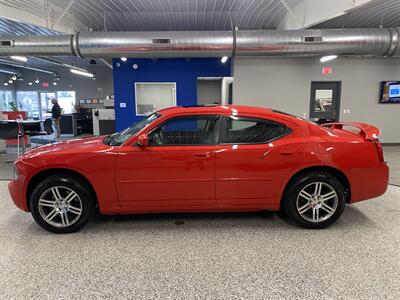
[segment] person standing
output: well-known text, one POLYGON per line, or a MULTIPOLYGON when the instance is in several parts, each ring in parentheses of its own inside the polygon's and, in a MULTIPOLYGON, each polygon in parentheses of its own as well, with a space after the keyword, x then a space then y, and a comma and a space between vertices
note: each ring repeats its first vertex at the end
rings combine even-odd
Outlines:
POLYGON ((53 105, 52 108, 51 112, 52 114, 53 124, 55 133, 55 137, 56 139, 60 139, 60 133, 61 135, 60 128, 61 109, 56 99, 52 99, 51 101, 53 105))

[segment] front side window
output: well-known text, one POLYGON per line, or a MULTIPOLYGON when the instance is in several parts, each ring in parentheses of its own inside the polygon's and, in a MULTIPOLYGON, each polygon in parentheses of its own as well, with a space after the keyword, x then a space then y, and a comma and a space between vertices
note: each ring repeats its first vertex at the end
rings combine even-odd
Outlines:
POLYGON ((263 143, 271 141, 281 137, 291 132, 291 129, 282 124, 273 121, 262 119, 257 118, 239 117, 227 117, 226 120, 226 127, 221 137, 221 143, 245 144, 258 143, 263 143))
POLYGON ((188 117, 183 117, 173 118, 167 121, 149 134, 149 145, 154 146, 181 145, 211 145, 216 143, 215 133, 216 125, 219 117, 215 116, 190 116, 188 117))
POLYGON ((113 146, 119 146, 122 144, 138 132, 148 126, 153 122, 160 117, 162 116, 158 113, 154 113, 150 115, 135 123, 134 123, 129 127, 122 131, 113 134, 108 136, 104 139, 104 143, 113 146))

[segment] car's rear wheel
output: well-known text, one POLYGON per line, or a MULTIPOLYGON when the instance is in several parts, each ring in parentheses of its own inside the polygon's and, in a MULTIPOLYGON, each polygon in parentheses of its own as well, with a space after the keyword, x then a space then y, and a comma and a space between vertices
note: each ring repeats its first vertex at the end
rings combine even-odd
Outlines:
POLYGON ((322 229, 336 222, 343 212, 345 205, 345 194, 343 186, 334 176, 326 172, 317 171, 315 172, 309 172, 299 176, 292 181, 285 193, 285 197, 283 203, 283 208, 288 216, 299 225, 306 228, 317 229, 322 229))
POLYGON ((30 203, 31 212, 34 219, 40 226, 49 231, 56 233, 70 233, 78 230, 87 223, 92 213, 94 205, 94 198, 88 187, 84 184, 77 177, 69 175, 55 175, 49 177, 38 184, 31 194, 30 203))

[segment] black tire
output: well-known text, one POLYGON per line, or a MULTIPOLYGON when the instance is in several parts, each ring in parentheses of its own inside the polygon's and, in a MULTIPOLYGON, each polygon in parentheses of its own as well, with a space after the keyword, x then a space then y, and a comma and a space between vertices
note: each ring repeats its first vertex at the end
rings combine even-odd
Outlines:
POLYGON ((285 192, 282 207, 289 218, 302 227, 312 229, 322 229, 331 225, 337 221, 343 213, 345 205, 345 191, 343 186, 338 179, 329 173, 321 171, 312 171, 303 174, 295 178, 289 184, 285 192), (336 191, 336 196, 326 201, 332 201, 332 207, 336 207, 329 212, 325 208, 321 208, 321 204, 323 198, 315 198, 317 194, 313 194, 312 200, 307 200, 299 193, 303 191, 311 191, 308 189, 313 189, 319 183, 321 183, 322 188, 331 192, 336 191), (320 215, 318 211, 318 217, 314 217, 314 211, 313 204, 315 209, 322 212, 321 215, 326 214, 327 220, 321 217, 321 221, 317 221, 320 215), (302 216, 299 211, 301 207, 305 207, 302 211, 305 211, 302 216), (301 205, 297 204, 303 201, 301 205), (331 187, 334 190, 330 190, 331 187))
POLYGON ((67 174, 60 174, 51 176, 42 181, 35 187, 31 195, 29 204, 32 215, 37 224, 49 231, 55 233, 69 233, 76 232, 84 226, 92 216, 94 209, 95 199, 89 187, 77 177, 67 174), (77 197, 74 197, 72 204, 74 207, 79 206, 78 212, 69 211, 69 204, 65 207, 63 216, 61 216, 62 212, 57 212, 58 208, 53 207, 50 201, 56 201, 57 197, 52 193, 54 188, 56 187, 64 201, 68 196, 68 191, 72 191, 76 193, 77 197), (60 227, 53 225, 44 219, 43 215, 45 215, 44 209, 55 215, 51 221, 54 224, 58 219, 61 222, 60 227), (46 198, 50 198, 48 208, 47 206, 39 205, 40 197, 46 198))

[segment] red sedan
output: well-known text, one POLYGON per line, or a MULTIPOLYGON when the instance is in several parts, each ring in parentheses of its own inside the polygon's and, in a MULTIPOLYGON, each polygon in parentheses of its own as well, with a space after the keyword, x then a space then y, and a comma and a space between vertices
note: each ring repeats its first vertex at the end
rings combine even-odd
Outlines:
POLYGON ((81 228, 89 219, 94 210, 107 215, 158 212, 181 212, 282 210, 299 225, 308 228, 323 228, 335 222, 343 212, 345 205, 382 195, 388 187, 388 167, 384 161, 381 145, 378 140, 379 130, 371 125, 360 123, 333 123, 320 126, 296 117, 268 109, 242 106, 215 106, 211 107, 176 107, 158 111, 120 132, 108 136, 71 140, 35 148, 19 158, 15 163, 15 176, 9 184, 9 190, 16 205, 23 210, 31 213, 38 224, 47 230, 58 233, 72 232, 81 228))

